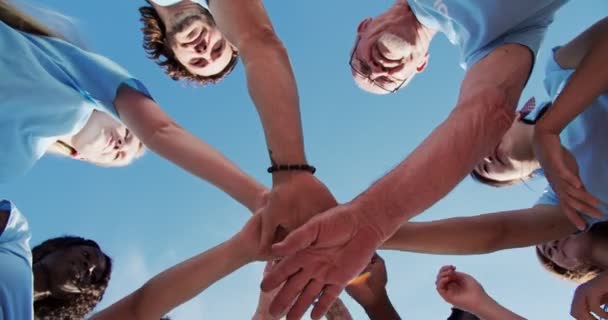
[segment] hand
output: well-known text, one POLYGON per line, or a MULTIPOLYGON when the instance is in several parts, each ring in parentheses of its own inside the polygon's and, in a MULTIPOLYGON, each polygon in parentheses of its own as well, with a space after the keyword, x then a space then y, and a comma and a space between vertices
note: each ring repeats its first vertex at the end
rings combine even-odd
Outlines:
POLYGON ((257 213, 252 216, 241 230, 233 237, 233 241, 236 241, 244 256, 247 257, 247 261, 259 261, 272 259, 271 258, 267 249, 261 246, 262 226, 262 217, 260 213, 257 213))
POLYGON ((590 313, 592 312, 600 318, 608 318, 608 313, 602 309, 601 305, 608 303, 608 273, 604 272, 593 279, 579 286, 575 291, 570 313, 572 317, 578 320, 590 320, 597 319, 590 313))
POLYGON ((368 308, 376 304, 381 299, 385 299, 387 296, 386 290, 387 278, 387 274, 384 261, 377 253, 373 256, 371 261, 359 276, 349 283, 346 288, 346 292, 364 308, 368 308))
POLYGON ((271 305, 270 311, 272 315, 276 315, 289 308, 292 301, 296 301, 290 309, 287 315, 288 319, 299 319, 318 296, 318 302, 312 310, 312 319, 318 319, 322 317, 349 281, 359 274, 369 262, 374 252, 381 244, 383 239, 374 222, 367 218, 351 204, 339 206, 316 216, 303 226, 289 234, 285 240, 273 246, 272 251, 274 256, 287 256, 265 278, 262 283, 262 290, 269 291, 278 287, 281 283, 286 282, 280 292, 271 305))
POLYGON ((455 266, 443 266, 438 273, 436 283, 436 289, 440 296, 447 302, 458 308, 475 314, 474 310, 486 300, 490 299, 481 285, 472 277, 465 273, 457 272, 455 266))
POLYGON ((602 214, 598 208, 599 200, 587 192, 578 174, 578 167, 576 160, 568 150, 562 146, 558 135, 552 133, 540 132, 536 129, 534 137, 534 149, 540 163, 544 170, 546 177, 559 199, 560 207, 572 223, 580 230, 584 230, 586 225, 585 221, 577 212, 583 213, 596 218, 601 218, 602 214))
POLYGON ((326 186, 312 175, 306 172, 279 172, 274 174, 275 183, 268 196, 266 204, 259 212, 263 215, 262 228, 262 235, 261 246, 269 251, 272 243, 281 240, 287 233, 295 229, 305 223, 312 217, 317 214, 336 206, 337 202, 326 186))

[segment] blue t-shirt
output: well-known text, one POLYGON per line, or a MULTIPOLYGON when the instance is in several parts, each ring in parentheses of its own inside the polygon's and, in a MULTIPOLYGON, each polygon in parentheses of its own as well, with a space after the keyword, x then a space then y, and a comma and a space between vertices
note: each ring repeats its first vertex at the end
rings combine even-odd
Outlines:
POLYGON ((459 47, 461 54, 461 66, 465 69, 470 67, 497 48, 508 43, 515 43, 523 45, 529 48, 535 57, 545 34, 547 27, 552 23, 554 14, 567 0, 409 0, 408 2, 417 19, 425 26, 439 31, 445 34, 451 43, 459 47))
POLYGON ((54 38, 38 36, 18 31, 0 21, 0 111, 0 179, 0 183, 22 174, 31 168, 34 164, 59 137, 74 134, 81 130, 94 110, 99 110, 118 117, 113 103, 118 89, 124 83, 149 96, 145 87, 122 68, 107 58, 81 49, 64 41, 54 38))
MULTIPOLYGON (((568 149, 576 159, 579 169, 579 176, 589 192, 601 201, 600 209, 604 216, 602 219, 593 218, 583 214, 588 223, 588 227, 600 221, 608 220, 608 91, 594 100, 592 104, 583 112, 567 125, 559 136, 564 147, 568 149)), ((554 102, 567 83, 574 70, 561 68, 555 59, 550 59, 546 69, 546 77, 544 82, 547 92, 554 102)), ((549 184, 536 204, 559 205, 559 199, 549 184)), ((544 108, 550 107, 551 103, 546 103, 529 115, 529 119, 536 119, 541 116, 544 108)))
POLYGON ((27 220, 9 201, 0 200, 0 210, 10 212, 10 215, 6 226, 0 235, 0 320, 28 320, 33 319, 33 289, 32 256, 29 244, 31 236, 27 220))

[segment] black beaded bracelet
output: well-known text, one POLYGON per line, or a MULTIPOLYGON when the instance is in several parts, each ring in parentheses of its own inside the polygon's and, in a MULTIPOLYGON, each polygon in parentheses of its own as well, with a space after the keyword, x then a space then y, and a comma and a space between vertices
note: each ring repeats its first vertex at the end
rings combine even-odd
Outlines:
POLYGON ((274 165, 268 168, 266 172, 271 173, 282 171, 307 171, 313 174, 316 172, 316 168, 313 166, 306 164, 283 164, 279 165, 274 165))

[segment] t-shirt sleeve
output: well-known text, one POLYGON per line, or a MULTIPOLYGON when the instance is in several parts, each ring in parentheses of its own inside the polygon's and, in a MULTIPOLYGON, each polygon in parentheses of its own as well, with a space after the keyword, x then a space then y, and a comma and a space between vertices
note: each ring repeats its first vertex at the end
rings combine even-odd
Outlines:
POLYGON ((29 243, 31 236, 28 221, 16 207, 10 201, 4 200, 0 200, 0 210, 9 212, 9 217, 6 225, 0 237, 0 248, 5 249, 31 262, 31 253, 29 243))
POLYGON ((85 52, 81 61, 74 73, 78 75, 79 86, 83 95, 94 103, 94 108, 112 115, 119 119, 118 113, 114 104, 118 90, 122 85, 126 85, 152 99, 152 96, 144 84, 138 79, 131 75, 128 71, 118 64, 111 60, 103 56, 93 53, 85 52))
POLYGON ((465 60, 467 66, 472 66, 496 49, 506 44, 519 44, 528 48, 531 52, 533 56, 533 66, 539 49, 548 27, 544 25, 539 25, 528 27, 522 30, 510 32, 495 40, 478 50, 469 55, 465 60))

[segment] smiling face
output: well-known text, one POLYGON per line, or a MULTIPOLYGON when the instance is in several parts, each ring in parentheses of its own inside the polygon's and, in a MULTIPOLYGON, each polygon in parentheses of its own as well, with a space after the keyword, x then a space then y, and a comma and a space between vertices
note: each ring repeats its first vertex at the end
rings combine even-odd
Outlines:
POLYGON ((69 144, 75 149, 77 154, 73 157, 102 166, 122 166, 131 163, 134 159, 142 154, 144 147, 140 140, 132 134, 128 128, 104 112, 94 111, 84 127, 76 134, 70 138, 69 144))
POLYGON ((81 293, 90 287, 97 285, 105 275, 108 264, 107 258, 99 249, 92 246, 82 245, 76 245, 52 252, 36 263, 43 266, 48 280, 48 289, 55 298, 64 299, 69 297, 73 294, 81 293))
POLYGON ((533 126, 527 124, 520 121, 518 116, 512 126, 503 137, 499 143, 491 153, 478 162, 474 169, 474 174, 485 181, 508 184, 514 181, 522 181, 531 177, 534 173, 540 167, 533 153, 532 146, 532 142, 533 126))
POLYGON ((383 94, 394 92, 407 85, 416 74, 423 71, 428 61, 428 55, 427 51, 430 39, 424 40, 419 36, 419 24, 406 1, 398 0, 391 8, 376 18, 368 18, 362 21, 357 30, 357 38, 351 54, 350 66, 353 77, 358 86, 364 90, 372 93, 383 94))
POLYGON ((204 8, 196 6, 184 10, 174 18, 172 26, 168 27, 167 38, 174 56, 190 73, 204 77, 209 77, 219 74, 229 67, 235 53, 235 49, 223 36, 216 26, 213 20, 208 17, 204 8))
POLYGON ((591 248, 591 235, 588 233, 581 233, 583 234, 572 235, 562 239, 553 241, 537 246, 537 247, 542 253, 546 257, 562 268, 570 270, 574 270, 583 266, 589 264, 591 248))

